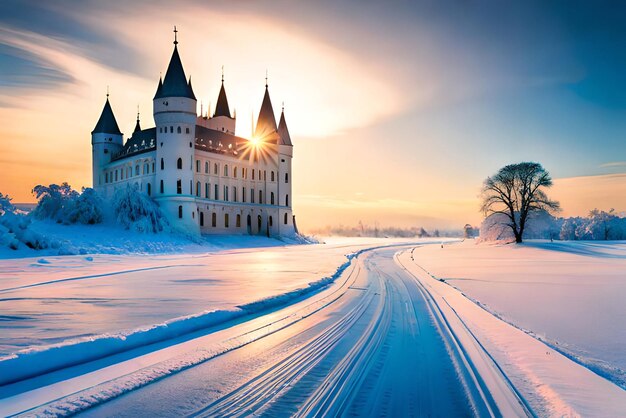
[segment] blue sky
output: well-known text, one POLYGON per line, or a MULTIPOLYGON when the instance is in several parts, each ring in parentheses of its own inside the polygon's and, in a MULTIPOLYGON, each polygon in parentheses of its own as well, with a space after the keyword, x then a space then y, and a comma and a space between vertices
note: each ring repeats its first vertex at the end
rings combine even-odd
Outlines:
MULTIPOLYGON (((197 90, 204 88, 210 102, 221 52, 227 65, 227 89, 242 103, 245 90, 253 98, 239 109, 254 109, 261 96, 247 80, 269 67, 275 109, 284 98, 296 146, 296 208, 310 220, 311 227, 335 220, 346 224, 357 217, 369 222, 409 225, 419 223, 446 226, 479 221, 477 196, 481 181, 504 164, 526 160, 540 161, 557 180, 556 197, 561 198, 567 215, 598 207, 625 210, 622 189, 615 189, 615 178, 626 180, 626 27, 626 4, 618 2, 518 2, 474 1, 443 2, 293 1, 180 2, 4 1, 0 6, 0 122, 32 120, 39 110, 31 101, 79 97, 85 112, 75 124, 65 123, 69 132, 60 134, 82 162, 71 162, 70 179, 75 186, 88 185, 90 169, 88 133, 101 108, 104 84, 112 84, 114 109, 121 125, 131 125, 138 99, 123 97, 131 82, 146 99, 138 103, 149 110, 153 86, 171 53, 170 42, 146 44, 153 36, 170 37, 171 25, 178 24, 181 31, 181 56, 197 90), (583 189, 574 197, 575 186, 559 189, 559 178, 565 183, 582 176, 593 189, 606 187, 606 199, 586 202, 583 189), (102 79, 84 76, 92 67, 102 69, 102 79), (206 61, 193 54, 199 44, 208 51, 206 61), (65 54, 79 64, 60 65, 59 54, 65 54), (44 43, 46 50, 33 47, 44 43)), ((13 178, 7 162, 51 164, 28 180, 32 182, 61 181, 62 165, 25 152, 19 145, 7 140, 1 150, 4 170, 0 170, 0 186, 19 200, 25 200, 29 189, 13 178)), ((0 136, 29 138, 28 130, 0 130, 0 136)), ((50 118, 68 118, 56 104, 44 110, 50 118)))

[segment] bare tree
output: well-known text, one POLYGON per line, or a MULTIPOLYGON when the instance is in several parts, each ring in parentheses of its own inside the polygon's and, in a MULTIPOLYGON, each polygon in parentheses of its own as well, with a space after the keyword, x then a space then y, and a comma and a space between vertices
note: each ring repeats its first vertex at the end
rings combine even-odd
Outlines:
POLYGON ((548 198, 543 189, 551 187, 553 183, 550 175, 539 163, 529 162, 508 165, 502 168, 494 175, 487 178, 484 182, 481 195, 482 199, 482 212, 487 216, 494 214, 501 214, 506 216, 507 220, 505 224, 511 228, 515 237, 516 243, 521 243, 529 214, 540 211, 551 213, 559 211, 560 207, 559 203, 548 198))

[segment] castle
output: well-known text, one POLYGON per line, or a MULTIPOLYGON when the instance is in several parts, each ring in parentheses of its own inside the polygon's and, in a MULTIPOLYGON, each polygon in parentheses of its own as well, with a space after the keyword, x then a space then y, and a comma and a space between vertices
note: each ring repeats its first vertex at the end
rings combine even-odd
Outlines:
POLYGON ((187 79, 180 59, 175 29, 174 49, 164 78, 160 78, 153 102, 154 127, 142 130, 138 114, 136 125, 131 137, 124 141, 111 107, 108 95, 101 115, 92 133, 93 188, 109 200, 117 190, 131 185, 154 199, 173 226, 184 230, 205 234, 254 234, 270 236, 289 236, 297 232, 292 209, 292 178, 291 174, 293 147, 283 111, 277 126, 266 80, 264 96, 252 138, 248 139, 236 136, 235 129, 236 115, 231 115, 222 75, 222 84, 213 116, 197 114, 197 101, 192 88, 191 78, 187 79))

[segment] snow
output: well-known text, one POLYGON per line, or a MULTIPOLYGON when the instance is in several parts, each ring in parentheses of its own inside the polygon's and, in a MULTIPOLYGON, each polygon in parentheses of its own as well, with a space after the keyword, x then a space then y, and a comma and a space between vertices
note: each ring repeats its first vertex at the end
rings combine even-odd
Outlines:
MULTIPOLYGON (((187 333, 246 314, 284 304, 329 284, 347 265, 354 253, 384 240, 352 240, 350 245, 338 239, 336 244, 268 247, 261 250, 246 248, 235 250, 218 250, 227 246, 284 244, 279 241, 264 238, 215 236, 212 253, 201 252, 165 255, 107 255, 50 257, 0 260, 0 307, 3 317, 3 331, 0 338, 0 384, 42 372, 114 353, 187 333)), ((195 248, 208 248, 197 244, 195 248)))
POLYGON ((626 318, 626 243, 550 242, 529 242, 523 245, 495 245, 477 244, 469 240, 459 244, 446 245, 442 248, 427 246, 416 249, 413 254, 416 274, 453 309, 497 361, 539 415, 623 416, 626 409, 626 393, 623 389, 626 365, 626 335, 623 323, 615 318, 626 318))

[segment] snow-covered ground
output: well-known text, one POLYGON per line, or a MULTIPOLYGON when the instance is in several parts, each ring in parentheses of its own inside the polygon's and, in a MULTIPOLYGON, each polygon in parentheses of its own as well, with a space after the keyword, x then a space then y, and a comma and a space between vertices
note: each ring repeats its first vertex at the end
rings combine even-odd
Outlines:
POLYGON ((459 289, 468 297, 478 302, 486 309, 519 328, 526 331, 626 389, 626 327, 620 318, 626 318, 626 242, 567 242, 529 241, 522 245, 500 245, 476 244, 470 239, 462 243, 441 247, 424 247, 415 251, 414 257, 421 266, 434 276, 459 289))

